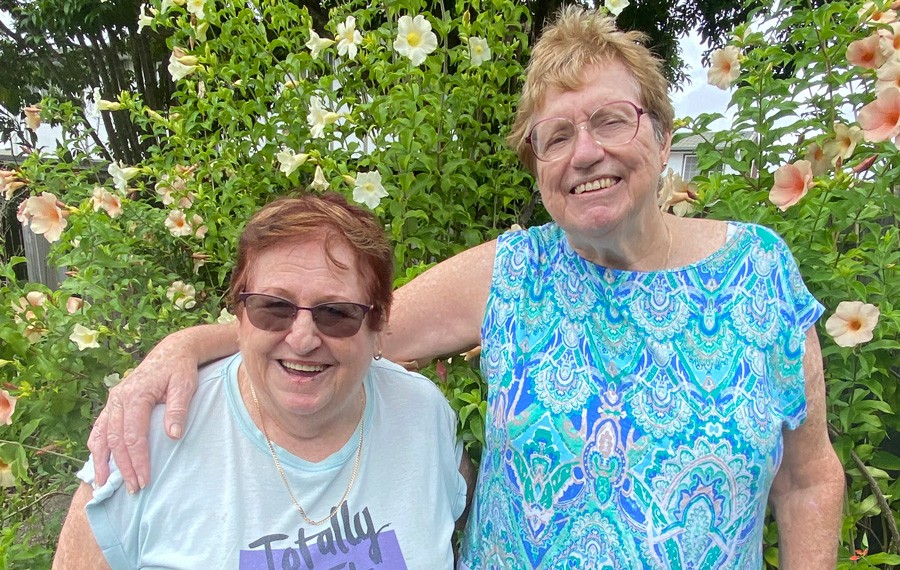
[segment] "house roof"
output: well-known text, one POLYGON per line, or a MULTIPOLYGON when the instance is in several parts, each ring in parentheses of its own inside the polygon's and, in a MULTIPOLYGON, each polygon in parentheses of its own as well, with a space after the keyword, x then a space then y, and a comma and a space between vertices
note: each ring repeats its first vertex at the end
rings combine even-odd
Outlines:
MULTIPOLYGON (((707 140, 712 140, 716 133, 711 131, 703 135, 691 135, 684 138, 673 144, 671 150, 675 152, 693 152, 703 142, 707 140)), ((746 140, 754 140, 754 134, 749 131, 740 131, 731 135, 735 137, 746 140)), ((720 149, 725 147, 725 142, 721 142, 715 146, 720 149)))
POLYGON ((698 147, 700 143, 704 142, 704 137, 701 135, 691 135, 684 138, 673 144, 671 150, 674 151, 694 151, 698 147))

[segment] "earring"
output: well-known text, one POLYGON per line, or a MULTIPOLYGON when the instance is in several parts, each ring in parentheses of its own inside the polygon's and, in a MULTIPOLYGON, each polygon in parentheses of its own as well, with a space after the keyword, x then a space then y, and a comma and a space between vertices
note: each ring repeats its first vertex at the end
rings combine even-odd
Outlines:
POLYGON ((379 349, 375 355, 373 359, 378 360, 382 359, 383 354, 381 349, 379 349))

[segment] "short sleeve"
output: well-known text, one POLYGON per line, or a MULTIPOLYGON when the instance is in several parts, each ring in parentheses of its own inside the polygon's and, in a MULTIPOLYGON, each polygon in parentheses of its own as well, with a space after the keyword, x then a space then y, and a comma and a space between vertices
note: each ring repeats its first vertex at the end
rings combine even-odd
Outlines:
POLYGON ((93 487, 93 499, 86 504, 86 514, 94 536, 112 570, 128 570, 136 568, 130 561, 121 537, 116 529, 126 528, 135 521, 137 499, 128 495, 124 487, 124 481, 114 462, 111 462, 109 478, 103 486, 97 487, 94 483, 94 460, 92 455, 77 474, 78 478, 93 487))
POLYGON ((776 290, 780 297, 777 301, 780 308, 781 329, 775 348, 773 365, 775 398, 784 423, 790 429, 795 429, 806 420, 805 377, 803 366, 803 359, 807 332, 824 312, 824 308, 813 296, 804 283, 794 256, 782 239, 770 231, 777 267, 773 274, 777 276, 778 286, 776 290))
POLYGON ((453 519, 457 520, 463 513, 466 507, 467 489, 467 482, 459 470, 463 452, 463 442, 457 435, 458 418, 456 413, 446 400, 442 399, 441 406, 443 413, 443 429, 442 439, 448 443, 443 447, 453 452, 448 454, 449 462, 445 468, 448 472, 447 479, 450 483, 448 487, 448 498, 453 519))
MULTIPOLYGON (((438 389, 432 385, 437 395, 435 402, 437 426, 440 431, 438 438, 440 444, 443 479, 446 483, 447 495, 447 503, 450 507, 450 513, 454 520, 458 519, 466 509, 466 493, 468 486, 465 479, 459 471, 459 465, 462 460, 463 444, 462 439, 457 437, 457 427, 459 423, 456 413, 438 389)), ((424 382, 431 384, 430 380, 422 378, 424 382)))

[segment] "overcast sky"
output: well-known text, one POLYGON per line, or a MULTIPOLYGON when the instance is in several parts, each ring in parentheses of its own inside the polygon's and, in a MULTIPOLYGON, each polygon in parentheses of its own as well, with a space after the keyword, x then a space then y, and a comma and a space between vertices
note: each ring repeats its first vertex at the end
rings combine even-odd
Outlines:
MULTIPOLYGON (((732 89, 724 91, 707 83, 707 69, 703 68, 700 57, 706 48, 700 43, 699 35, 692 32, 688 37, 681 40, 682 56, 690 67, 688 72, 692 83, 684 85, 683 91, 672 92, 671 97, 675 110, 676 118, 692 117, 704 113, 718 112, 726 115, 727 107, 730 100, 732 89)), ((723 129, 730 128, 731 119, 718 121, 712 124, 714 129, 723 129)))

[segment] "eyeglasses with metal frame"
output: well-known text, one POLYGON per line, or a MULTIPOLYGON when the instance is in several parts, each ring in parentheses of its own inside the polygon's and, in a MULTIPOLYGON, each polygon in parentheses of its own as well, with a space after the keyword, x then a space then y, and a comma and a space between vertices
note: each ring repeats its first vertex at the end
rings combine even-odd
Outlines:
POLYGON ((635 138, 639 129, 641 116, 648 113, 630 101, 615 101, 603 105, 596 109, 581 126, 566 118, 548 118, 536 123, 525 140, 531 147, 536 158, 543 162, 551 162, 571 156, 574 151, 578 130, 586 130, 599 145, 609 147, 627 144, 635 138))
POLYGON ((243 302, 246 315, 252 325, 262 331, 279 332, 290 329, 300 310, 311 311, 313 321, 320 334, 334 338, 346 338, 354 335, 360 330, 362 321, 373 306, 349 302, 329 302, 310 307, 299 306, 285 299, 267 294, 243 292, 238 295, 238 302, 243 302))

